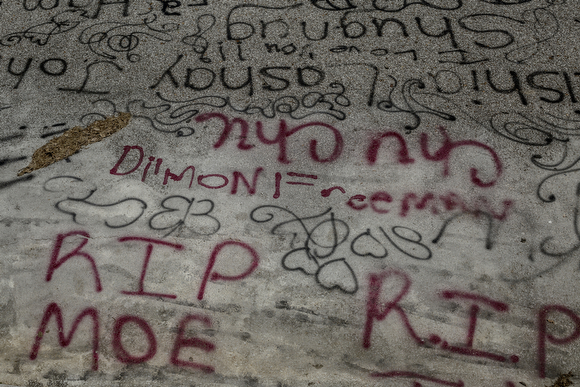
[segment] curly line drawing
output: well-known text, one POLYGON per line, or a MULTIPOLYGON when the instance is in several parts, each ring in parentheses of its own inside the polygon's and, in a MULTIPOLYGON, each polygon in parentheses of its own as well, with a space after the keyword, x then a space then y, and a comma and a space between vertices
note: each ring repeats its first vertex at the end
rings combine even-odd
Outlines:
POLYGON ((356 8, 357 6, 352 4, 351 0, 309 0, 313 5, 318 8, 331 11, 343 11, 356 8))
POLYGON ((179 25, 175 23, 170 23, 162 24, 158 26, 154 25, 157 18, 157 14, 153 14, 144 18, 142 23, 130 24, 126 24, 118 22, 104 22, 95 24, 83 30, 77 39, 81 43, 87 45, 92 52, 102 57, 112 60, 117 59, 118 53, 124 53, 130 62, 138 62, 141 58, 140 54, 133 53, 140 43, 140 36, 144 36, 164 42, 172 41, 172 36, 168 33, 179 30, 179 25))
POLYGON ((82 116, 80 120, 85 126, 87 126, 97 120, 105 119, 108 117, 116 115, 118 111, 114 102, 106 99, 99 99, 92 102, 92 105, 102 104, 107 105, 111 108, 109 109, 104 108, 102 111, 105 113, 94 112, 88 113, 82 116))
POLYGON ((4 36, 0 39, 0 45, 5 46, 11 46, 19 44, 23 39, 27 39, 32 43, 41 46, 46 45, 52 36, 62 34, 75 29, 83 20, 88 18, 86 11, 78 9, 73 10, 67 10, 52 17, 48 22, 33 26, 24 31, 12 33, 4 36))
MULTIPOLYGON (((402 99, 407 108, 402 108, 392 102, 393 90, 389 95, 387 101, 378 103, 379 109, 393 113, 409 113, 415 118, 414 124, 404 128, 413 130, 420 125, 421 119, 419 114, 432 114, 444 119, 452 121, 456 120, 456 116, 461 116, 466 118, 470 121, 507 139, 524 145, 535 146, 547 146, 558 143, 566 144, 571 137, 580 136, 580 121, 555 115, 550 113, 533 114, 514 111, 504 111, 493 114, 489 119, 483 120, 478 119, 464 109, 464 107, 453 100, 443 92, 419 91, 417 89, 426 89, 425 83, 418 79, 412 79, 406 81, 402 89, 402 99), (454 115, 427 107, 415 98, 419 96, 430 99, 433 106, 445 106, 453 111, 454 115), (417 110, 416 105, 427 110, 417 110)), ((397 83, 395 78, 390 76, 394 84, 396 89, 397 83)))
MULTIPOLYGON (((367 101, 367 104, 370 108, 374 105, 376 89, 379 74, 379 70, 377 66, 371 63, 346 63, 344 64, 330 65, 329 67, 333 68, 355 66, 361 66, 367 70, 371 69, 372 75, 372 80, 370 83, 370 88, 367 101)), ((339 82, 334 82, 337 83, 339 82)))
MULTIPOLYGON (((157 91, 156 97, 162 101, 158 104, 151 104, 143 100, 133 100, 128 102, 127 109, 134 117, 146 119, 156 130, 167 133, 173 133, 178 137, 191 136, 195 131, 192 127, 184 126, 175 127, 175 125, 190 122, 192 118, 200 113, 200 108, 205 106, 216 108, 228 107, 236 112, 250 115, 259 114, 266 118, 273 118, 280 114, 285 114, 294 119, 301 119, 318 114, 327 115, 339 120, 344 120, 347 114, 339 108, 349 107, 352 102, 344 95, 345 87, 336 81, 328 85, 332 90, 326 93, 318 92, 309 92, 301 97, 293 96, 283 96, 276 99, 267 99, 249 104, 245 106, 235 106, 229 97, 214 95, 204 96, 188 100, 173 100, 165 97, 157 91)), ((101 113, 90 113, 99 115, 101 113)))
MULTIPOLYGON (((542 170, 549 171, 549 175, 542 178, 536 189, 536 195, 542 203, 552 203, 558 200, 556 194, 547 190, 547 184, 553 180, 564 175, 573 174, 580 172, 580 157, 577 150, 571 144, 571 138, 580 136, 580 120, 560 116, 550 113, 527 113, 512 111, 499 112, 484 120, 479 120, 464 110, 461 106, 442 94, 425 92, 424 95, 444 101, 447 106, 452 106, 454 110, 483 128, 519 144, 541 148, 550 146, 562 153, 554 159, 543 161, 543 156, 539 154, 532 154, 531 159, 532 164, 542 170)), ((569 247, 559 249, 554 243, 556 236, 545 237, 536 247, 531 248, 527 258, 532 262, 545 262, 544 268, 534 270, 531 274, 511 277, 504 275, 500 276, 501 280, 510 283, 518 283, 532 281, 541 276, 552 273, 557 269, 570 262, 575 258, 580 247, 580 184, 575 182, 576 202, 570 218, 572 231, 576 239, 568 242, 569 247)), ((438 236, 433 240, 435 244, 445 230, 446 224, 438 236)), ((488 235, 487 248, 493 242, 488 235)), ((493 227, 490 223, 490 234, 493 227)))
POLYGON ((211 59, 207 58, 205 55, 209 47, 209 43, 207 39, 203 35, 207 32, 213 28, 216 22, 216 17, 210 14, 203 14, 197 18, 196 22, 196 26, 197 30, 194 34, 186 36, 182 39, 182 43, 183 43, 191 47, 199 56, 200 61, 206 63, 210 63, 211 59))
POLYGON ((491 4, 498 5, 517 5, 527 3, 533 1, 531 0, 480 0, 480 1, 491 4))
POLYGON ((344 85, 338 82, 333 82, 329 84, 329 88, 337 90, 326 93, 318 92, 311 92, 307 93, 301 97, 295 96, 282 96, 274 100, 269 98, 260 103, 259 102, 242 107, 236 107, 229 98, 225 98, 229 107, 234 111, 250 115, 255 114, 260 114, 266 118, 274 118, 278 114, 286 114, 291 118, 299 120, 313 115, 320 114, 327 115, 339 120, 346 120, 346 113, 336 107, 346 107, 350 106, 350 100, 344 95, 345 89, 344 85))
POLYGON ((300 271, 304 274, 314 276, 317 283, 322 287, 328 290, 337 289, 347 294, 355 294, 358 289, 358 281, 353 270, 345 258, 334 258, 325 262, 323 260, 330 258, 336 253, 338 247, 346 241, 350 232, 349 226, 342 220, 335 218, 331 207, 319 214, 301 218, 289 210, 281 207, 270 205, 262 205, 251 211, 250 218, 257 223, 266 223, 274 220, 275 216, 274 211, 278 211, 290 215, 291 219, 279 222, 270 230, 271 235, 291 234, 292 238, 289 246, 291 250, 282 257, 281 262, 283 269, 291 271, 300 271), (284 226, 293 227, 298 227, 299 231, 282 231, 284 226), (319 222, 309 227, 307 223, 313 221, 319 222), (326 235, 332 235, 331 241, 327 241, 326 235))
POLYGON ((157 97, 164 102, 158 105, 148 105, 144 100, 134 100, 127 103, 127 110, 136 118, 143 118, 150 122, 154 129, 166 133, 173 133, 178 137, 190 136, 195 133, 194 129, 186 126, 182 126, 175 128, 174 126, 184 122, 188 122, 199 113, 198 106, 209 106, 219 108, 227 107, 227 99, 217 96, 205 96, 186 101, 172 101, 164 98, 157 92, 157 97), (175 103, 183 105, 175 107, 175 103))
POLYGON ((397 89, 398 82, 394 77, 389 75, 389 77, 393 80, 392 84, 394 85, 389 92, 387 99, 377 103, 377 108, 388 113, 405 113, 411 116, 414 121, 410 124, 405 126, 405 130, 416 130, 420 125, 422 120, 420 115, 424 114, 433 115, 448 121, 455 121, 456 117, 454 115, 428 107, 416 99, 416 95, 429 96, 435 98, 442 98, 439 94, 431 93, 419 93, 418 90, 425 89, 425 85, 423 81, 419 79, 410 79, 404 82, 400 89, 400 94, 401 104, 394 103, 393 95, 397 89))
MULTIPOLYGON (((551 273, 563 265, 569 262, 574 258, 578 257, 577 252, 580 248, 580 182, 576 187, 576 202, 571 219, 573 231, 576 239, 571 247, 563 251, 555 251, 547 246, 556 237, 552 236, 544 238, 539 244, 538 252, 552 260, 556 259, 556 261, 550 264, 545 268, 532 274, 521 277, 509 278, 504 275, 500 276, 502 280, 509 283, 518 283, 530 281, 547 274, 551 273)), ((535 262, 539 258, 535 251, 531 251, 528 258, 531 262, 535 262)), ((575 169, 566 172, 575 172, 580 170, 580 169, 575 169)), ((551 194, 550 199, 555 199, 551 194)))
POLYGON ((522 13, 522 18, 526 26, 529 26, 530 33, 529 36, 532 36, 535 42, 517 47, 513 50, 506 53, 505 58, 509 61, 520 64, 537 54, 542 44, 554 38, 560 30, 560 26, 558 20, 554 14, 547 9, 555 3, 549 3, 548 7, 541 7, 526 11, 522 13))
POLYGON ((193 235, 201 235, 205 236, 215 234, 221 228, 221 224, 218 219, 211 215, 215 205, 213 201, 208 199, 200 200, 196 201, 195 197, 190 199, 180 195, 176 195, 165 198, 161 203, 163 210, 156 213, 149 219, 149 227, 154 230, 161 231, 167 231, 163 238, 164 238, 177 231, 176 235, 181 238, 185 230, 189 231, 193 235), (192 209, 195 201, 198 204, 208 203, 209 205, 205 210, 197 212, 192 209), (205 224, 201 223, 203 219, 207 220, 205 224))
MULTIPOLYGON (((81 197, 69 196, 66 199, 58 201, 54 206, 58 211, 71 216, 73 221, 78 224, 83 224, 77 220, 79 213, 86 217, 92 217, 102 222, 106 226, 113 229, 126 227, 131 225, 141 218, 147 208, 147 204, 142 200, 138 198, 126 198, 113 203, 103 204, 98 204, 88 200, 97 190, 97 188, 91 188, 86 195, 81 195, 81 197)), ((54 190, 50 188, 51 182, 60 179, 68 179, 77 183, 82 183, 83 179, 73 176, 57 176, 47 180, 43 187, 46 192, 59 192, 63 189, 54 190)))
POLYGON ((463 0, 447 0, 450 4, 446 6, 444 5, 433 4, 430 0, 422 0, 414 1, 404 0, 395 2, 394 6, 392 0, 373 0, 372 5, 376 10, 387 12, 399 12, 412 5, 419 5, 434 9, 441 10, 448 10, 446 11, 457 10, 463 6, 463 0))

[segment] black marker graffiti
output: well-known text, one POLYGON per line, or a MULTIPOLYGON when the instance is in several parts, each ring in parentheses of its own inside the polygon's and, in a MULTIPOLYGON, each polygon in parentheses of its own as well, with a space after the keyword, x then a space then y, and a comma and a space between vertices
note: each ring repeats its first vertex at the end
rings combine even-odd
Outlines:
POLYGON ((162 211, 158 212, 151 217, 149 221, 149 227, 154 230, 166 231, 165 238, 175 232, 175 236, 180 237, 190 237, 193 235, 212 235, 219 231, 221 225, 218 219, 211 215, 215 205, 212 200, 207 199, 196 201, 194 197, 190 199, 185 197, 176 195, 165 198, 161 203, 162 211))
POLYGON ((132 24, 117 22, 104 22, 95 24, 83 30, 77 39, 81 43, 87 45, 92 52, 109 60, 113 60, 117 59, 116 54, 123 53, 130 62, 137 62, 141 60, 141 56, 133 52, 139 45, 141 40, 139 36, 144 36, 150 38, 155 39, 161 42, 170 42, 173 38, 169 33, 179 30, 179 25, 176 23, 167 23, 158 25, 157 20, 157 15, 153 14, 144 18, 141 23, 132 24))
POLYGON ((249 216, 254 222, 263 223, 272 221, 275 217, 274 211, 289 215, 291 219, 277 223, 269 232, 274 235, 292 234, 290 245, 291 250, 282 257, 282 268, 292 271, 297 270, 305 274, 314 276, 318 284, 327 289, 337 289, 348 294, 354 294, 358 289, 358 281, 353 270, 344 257, 324 262, 337 252, 337 248, 347 240, 349 233, 349 227, 344 221, 335 218, 331 208, 319 214, 301 218, 285 208, 269 205, 256 207, 249 216))
POLYGON ((144 213, 147 205, 143 200, 136 198, 126 198, 112 203, 100 204, 87 200, 95 194, 98 188, 89 188, 85 182, 80 178, 73 176, 57 176, 47 180, 44 185, 44 190, 48 192, 59 192, 63 191, 62 185, 64 180, 68 180, 68 183, 72 185, 73 193, 71 197, 69 192, 67 198, 56 203, 55 207, 58 211, 71 216, 73 221, 78 224, 83 224, 101 222, 106 226, 110 228, 121 228, 129 226, 136 222, 144 213))
POLYGON ((186 36, 182 40, 183 43, 191 47, 199 56, 199 60, 205 63, 210 63, 212 60, 206 57, 206 53, 209 47, 209 42, 203 35, 210 31, 214 26, 216 22, 216 17, 210 14, 205 14, 198 17, 196 21, 197 30, 194 34, 186 36))
POLYGON ((20 43, 23 39, 27 39, 32 43, 41 46, 46 45, 52 36, 63 34, 76 28, 84 20, 88 18, 85 11, 78 9, 73 10, 68 10, 54 16, 47 22, 29 28, 21 32, 12 33, 4 36, 0 39, 0 45, 9 47, 20 43))

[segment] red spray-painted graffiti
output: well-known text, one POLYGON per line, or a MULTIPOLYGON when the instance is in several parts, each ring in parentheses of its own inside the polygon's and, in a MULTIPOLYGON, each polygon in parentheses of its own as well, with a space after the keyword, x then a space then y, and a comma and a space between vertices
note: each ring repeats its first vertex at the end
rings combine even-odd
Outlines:
MULTIPOLYGON (((521 360, 517 354, 508 355, 491 352, 473 348, 477 324, 478 315, 482 306, 500 313, 508 313, 510 308, 507 304, 479 294, 453 290, 441 291, 440 296, 444 299, 466 301, 471 303, 469 310, 469 320, 467 325, 466 339, 464 345, 451 345, 436 334, 429 334, 427 339, 422 338, 413 327, 407 314, 400 304, 411 288, 411 279, 405 272, 398 270, 387 270, 379 273, 371 273, 369 277, 366 313, 366 320, 363 331, 362 347, 369 349, 372 345, 372 334, 375 322, 383 321, 393 312, 397 313, 405 330, 413 341, 419 345, 423 345, 428 342, 436 346, 441 350, 465 356, 482 358, 503 363, 517 363, 521 360), (399 292, 389 300, 381 300, 381 291, 385 285, 399 284, 399 292)), ((559 305, 546 305, 541 308, 538 314, 537 367, 539 377, 543 379, 546 375, 547 348, 545 344, 562 345, 570 344, 580 338, 580 316, 567 307, 559 305), (548 332, 546 323, 549 313, 559 313, 569 318, 574 324, 573 332, 564 337, 557 337, 548 332)), ((401 377, 429 381, 447 386, 464 386, 462 381, 455 382, 407 371, 395 370, 391 371, 374 373, 370 376, 388 378, 401 377)), ((506 382, 506 386, 514 386, 513 382, 506 382)))
POLYGON ((383 191, 379 191, 371 194, 369 198, 360 194, 351 196, 346 203, 347 206, 355 210, 360 211, 370 208, 373 212, 380 214, 386 214, 390 213, 391 209, 398 209, 398 215, 405 218, 410 212, 413 206, 417 210, 429 210, 434 215, 458 210, 464 213, 478 214, 485 213, 498 220, 505 220, 509 214, 509 210, 513 204, 513 200, 502 200, 502 210, 496 210, 485 196, 478 196, 470 203, 458 194, 451 192, 439 195, 432 192, 427 192, 421 196, 411 192, 407 192, 400 198, 395 198, 387 192, 383 191))
MULTIPOLYGON (((215 246, 210 255, 197 296, 199 300, 203 300, 208 281, 239 281, 251 275, 259 265, 259 256, 256 250, 246 243, 239 241, 223 241, 215 246), (224 275, 213 269, 220 255, 225 248, 242 250, 252 258, 246 270, 237 275, 224 275)), ((148 322, 141 317, 133 315, 123 315, 116 319, 112 331, 112 350, 117 360, 126 364, 137 364, 147 362, 156 356, 158 347, 156 335, 148 322), (124 327, 131 323, 141 331, 147 346, 145 353, 138 355, 132 354, 124 345, 122 340, 124 327)), ((48 324, 53 316, 56 320, 59 343, 61 347, 69 346, 79 326, 87 316, 92 319, 93 344, 92 349, 93 355, 92 370, 98 370, 99 358, 100 317, 97 308, 86 308, 77 315, 68 334, 66 334, 62 310, 57 303, 50 303, 45 310, 29 356, 32 361, 37 358, 43 338, 46 336, 48 324)), ((103 291, 97 265, 94 258, 83 250, 91 235, 85 231, 72 231, 67 233, 57 235, 51 256, 46 278, 47 283, 52 280, 54 272, 70 259, 77 257, 87 259, 91 265, 93 277, 97 285, 96 292, 103 291), (77 236, 83 238, 71 252, 58 259, 65 239, 77 236)), ((195 314, 184 316, 179 324, 177 333, 169 359, 169 363, 181 367, 195 368, 207 373, 214 372, 214 367, 190 360, 188 361, 180 359, 180 351, 184 348, 195 348, 209 353, 215 349, 214 343, 197 337, 188 337, 186 333, 188 324, 198 322, 208 329, 212 325, 209 317, 195 314)), ((123 295, 157 297, 175 299, 175 294, 146 292, 144 286, 147 271, 154 248, 154 245, 168 247, 176 251, 183 251, 185 246, 157 239, 131 236, 117 238, 119 242, 134 242, 147 243, 137 291, 121 291, 123 295)))
MULTIPOLYGON (((235 170, 228 176, 216 173, 210 174, 198 174, 196 179, 196 168, 190 164, 182 170, 180 174, 173 173, 169 166, 165 171, 163 178, 162 184, 167 185, 170 181, 180 182, 187 174, 192 173, 189 180, 188 189, 193 187, 195 180, 198 186, 208 189, 221 189, 230 186, 230 194, 235 195, 240 191, 240 185, 243 184, 246 188, 246 192, 251 196, 256 194, 260 178, 265 172, 264 167, 256 167, 250 180, 242 171, 235 170)), ((123 146, 123 152, 117 162, 109 172, 113 175, 129 175, 135 172, 141 167, 145 154, 143 148, 137 145, 131 146, 123 146), (130 161, 134 155, 135 161, 130 161)), ((158 175, 163 162, 162 158, 150 156, 149 161, 145 166, 142 173, 141 182, 147 181, 149 170, 154 161, 156 165, 153 174, 158 175)), ((281 195, 281 189, 283 180, 283 176, 281 172, 275 172, 274 177, 274 183, 270 185, 274 192, 272 197, 278 199, 281 195)), ((303 179, 317 180, 318 176, 314 174, 310 173, 286 172, 285 176, 303 179)), ((294 186, 314 186, 313 182, 291 180, 283 182, 287 185, 294 186)))
MULTIPOLYGON (((112 349, 115 357, 119 362, 126 364, 138 364, 146 362, 154 358, 157 353, 157 338, 149 323, 141 317, 132 315, 124 315, 117 318, 112 329, 111 340, 112 349), (148 345, 146 352, 141 355, 131 354, 124 345, 122 340, 124 325, 132 324, 137 326, 143 334, 148 345)), ((100 320, 98 311, 94 308, 86 308, 76 317, 68 334, 64 334, 66 331, 61 309, 57 303, 51 303, 45 310, 29 356, 31 360, 37 359, 41 344, 48 332, 47 328, 51 317, 55 316, 60 347, 65 347, 69 346, 80 323, 87 317, 92 318, 92 347, 93 359, 91 369, 99 370, 99 352, 100 320)), ((199 315, 187 315, 179 321, 178 330, 169 359, 169 363, 175 366, 199 369, 207 373, 214 372, 214 367, 196 362, 181 360, 179 356, 181 349, 189 347, 199 349, 205 352, 212 352, 215 348, 214 343, 197 337, 188 337, 185 330, 189 324, 195 321, 201 322, 206 327, 211 327, 210 317, 199 315)))
MULTIPOLYGON (((198 296, 199 301, 203 299, 209 281, 239 281, 249 276, 255 271, 259 264, 259 256, 255 249, 246 243, 239 241, 225 241, 216 245, 210 255, 203 278, 199 287, 198 296), (214 267, 222 250, 226 247, 240 249, 249 255, 251 259, 247 269, 236 275, 225 275, 216 271, 214 267)), ((91 265, 93 278, 98 285, 95 291, 100 292, 102 289, 99 272, 97 266, 93 257, 87 253, 81 250, 88 242, 89 233, 84 231, 74 231, 57 235, 49 267, 47 271, 46 281, 50 282, 55 272, 63 263, 72 258, 77 257, 89 259, 91 265), (64 240, 75 236, 79 236, 83 238, 78 246, 58 261, 58 257, 64 240)), ((184 251, 184 245, 171 243, 164 240, 132 236, 118 238, 118 242, 142 242, 147 243, 144 257, 137 291, 129 291, 125 290, 121 291, 122 294, 136 296, 145 296, 175 299, 177 295, 166 293, 154 293, 145 291, 145 279, 155 245, 169 247, 177 251, 184 251)))
MULTIPOLYGON (((491 147, 477 141, 472 140, 452 141, 444 127, 441 126, 438 128, 443 138, 443 142, 440 148, 434 153, 430 153, 429 148, 429 135, 426 133, 422 133, 420 139, 420 145, 421 153, 424 159, 430 161, 443 163, 443 176, 449 176, 450 172, 450 160, 452 152, 457 148, 466 147, 473 147, 482 149, 488 152, 492 159, 494 164, 496 177, 488 182, 482 181, 479 177, 479 171, 475 168, 470 168, 470 176, 472 183, 479 187, 491 187, 497 182, 503 171, 503 167, 498 155, 491 147)), ((376 134, 372 139, 366 153, 367 160, 369 165, 373 165, 377 162, 378 153, 384 139, 392 138, 396 139, 399 147, 398 156, 397 160, 399 164, 411 164, 415 162, 415 159, 411 158, 406 141, 401 134, 391 131, 376 134)))
MULTIPOLYGON (((278 130, 275 136, 271 139, 266 136, 262 122, 256 122, 256 136, 260 143, 267 145, 278 145, 278 155, 277 160, 283 164, 288 164, 292 162, 288 157, 288 138, 304 129, 311 128, 325 128, 331 131, 334 138, 334 147, 331 154, 325 158, 321 157, 318 151, 318 140, 312 139, 309 146, 309 155, 312 160, 319 163, 325 163, 334 161, 339 158, 343 150, 344 145, 342 135, 337 129, 330 125, 322 122, 311 122, 299 125, 290 130, 285 120, 280 120, 278 126, 278 130)), ((241 135, 237 145, 238 149, 244 151, 250 150, 256 146, 247 143, 249 136, 249 124, 244 120, 240 118, 235 118, 231 120, 225 115, 220 113, 206 113, 196 117, 196 122, 203 122, 215 118, 222 120, 224 125, 222 132, 218 141, 213 145, 216 149, 222 147, 230 136, 236 124, 241 127, 241 135)))

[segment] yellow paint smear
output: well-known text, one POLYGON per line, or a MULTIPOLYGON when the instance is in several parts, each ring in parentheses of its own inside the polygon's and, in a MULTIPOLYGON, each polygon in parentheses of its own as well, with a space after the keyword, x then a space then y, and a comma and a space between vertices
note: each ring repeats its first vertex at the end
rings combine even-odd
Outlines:
POLYGON ((551 387, 567 387, 572 385, 574 383, 569 379, 574 376, 570 371, 568 374, 563 374, 558 377, 558 378, 551 387))
POLYGON ((96 121, 85 128, 79 126, 71 128, 60 136, 53 139, 43 146, 35 151, 32 157, 32 160, 28 166, 18 172, 18 176, 20 176, 45 167, 71 156, 83 148, 93 143, 99 142, 117 132, 125 127, 129 124, 131 118, 131 114, 121 112, 118 116, 96 121))

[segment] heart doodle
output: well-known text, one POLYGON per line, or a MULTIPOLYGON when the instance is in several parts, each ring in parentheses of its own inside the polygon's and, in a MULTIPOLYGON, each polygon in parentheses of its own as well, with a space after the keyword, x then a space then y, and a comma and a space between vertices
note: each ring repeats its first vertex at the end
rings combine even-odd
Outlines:
POLYGON ((113 203, 99 204, 88 200, 97 192, 97 188, 92 184, 85 182, 80 178, 73 176, 57 176, 46 181, 43 187, 46 192, 67 192, 67 198, 56 203, 55 208, 59 211, 71 216, 73 221, 78 224, 89 224, 102 222, 106 226, 110 228, 121 228, 126 227, 136 222, 144 213, 147 205, 143 200, 136 198, 126 198, 113 203))
POLYGON ((165 237, 176 231, 180 237, 188 237, 196 235, 210 235, 214 234, 220 229, 221 225, 217 219, 209 214, 213 211, 214 205, 213 201, 208 199, 197 201, 193 198, 189 199, 185 197, 176 195, 165 198, 160 205, 164 210, 156 213, 151 218, 148 225, 154 230, 168 231, 164 236, 165 237))
POLYGON ((316 274, 316 279, 319 284, 326 289, 331 290, 336 288, 348 294, 353 294, 357 292, 358 288, 358 282, 354 272, 350 266, 346 261, 344 257, 339 259, 333 260, 326 263, 321 266, 316 274))
POLYGON ((369 256, 378 259, 384 258, 388 256, 388 252, 386 248, 372 235, 370 229, 367 229, 366 231, 360 234, 353 239, 351 243, 351 250, 355 255, 363 257, 369 256))
POLYGON ((307 248, 299 248, 291 251, 285 255, 282 259, 282 266, 287 270, 299 270, 305 273, 305 274, 312 275, 316 274, 319 269, 319 266, 316 260, 312 258, 310 258, 307 252, 307 248))

